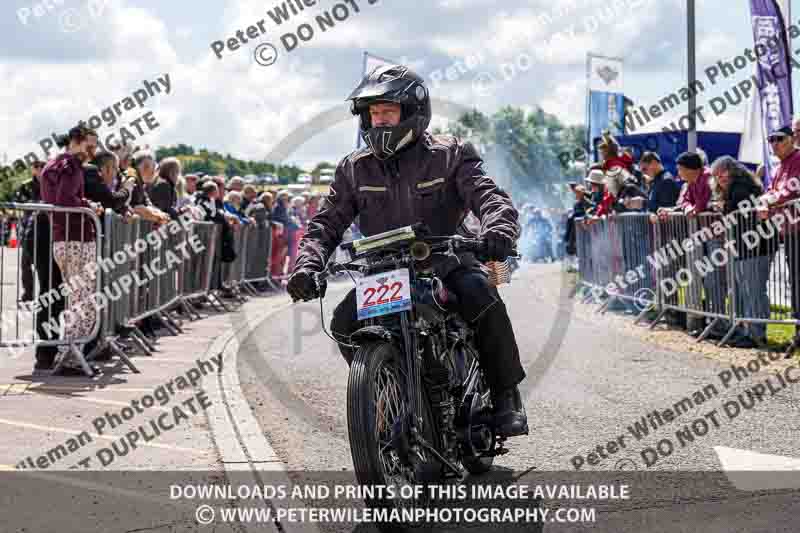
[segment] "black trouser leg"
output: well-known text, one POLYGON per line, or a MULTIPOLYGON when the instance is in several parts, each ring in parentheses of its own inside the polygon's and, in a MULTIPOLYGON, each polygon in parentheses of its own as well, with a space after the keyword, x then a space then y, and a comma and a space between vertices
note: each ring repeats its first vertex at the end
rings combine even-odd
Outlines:
MULTIPOLYGON (((459 268, 449 274, 445 280, 447 288, 453 291, 459 300, 459 314, 475 328, 477 349, 489 385, 495 392, 515 386, 524 379, 525 373, 521 365, 519 352, 511 322, 507 310, 496 289, 490 285, 487 277, 481 270, 474 268, 459 268)), ((334 311, 330 326, 332 335, 340 341, 350 343, 350 335, 358 329, 359 324, 356 318, 355 290, 351 290, 334 311)), ((339 345, 340 353, 350 365, 354 355, 353 349, 339 345)))
MULTIPOLYGON (((39 338, 45 340, 58 340, 58 327, 50 333, 43 325, 52 320, 51 324, 57 324, 65 307, 65 303, 59 291, 63 281, 61 272, 53 256, 49 235, 45 235, 35 243, 35 263, 40 290, 40 299, 41 305, 39 310, 36 314, 36 328, 39 338)), ((41 364, 47 365, 52 364, 58 351, 56 346, 38 346, 36 350, 36 359, 41 364)))
POLYGON ((34 279, 32 245, 26 242, 22 245, 20 263, 21 271, 21 280, 23 291, 22 300, 32 300, 35 292, 34 279))
POLYGON ((476 347, 479 353, 480 361, 490 388, 496 392, 515 386, 524 379, 525 373, 521 365, 519 352, 510 318, 506 308, 496 288, 491 286, 485 273, 477 268, 464 267, 453 271, 444 279, 447 288, 455 293, 459 301, 459 314, 476 329, 476 347))
MULTIPOLYGON (((350 335, 357 330, 359 324, 356 318, 356 297, 355 290, 353 288, 337 306, 334 310, 330 325, 331 335, 341 342, 350 343, 350 335)), ((338 348, 349 366, 352 362, 355 352, 352 348, 345 347, 340 344, 338 348)))
POLYGON ((785 239, 784 246, 784 251, 786 255, 789 270, 789 274, 791 297, 793 316, 796 319, 800 319, 800 241, 793 235, 789 238, 785 239))

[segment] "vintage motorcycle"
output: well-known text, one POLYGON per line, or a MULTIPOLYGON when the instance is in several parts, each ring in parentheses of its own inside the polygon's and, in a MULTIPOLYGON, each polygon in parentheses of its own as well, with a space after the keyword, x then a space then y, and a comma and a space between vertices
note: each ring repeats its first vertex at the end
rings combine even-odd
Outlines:
MULTIPOLYGON (((491 400, 473 341, 474 331, 453 309, 455 298, 434 274, 419 267, 433 254, 455 254, 466 251, 474 253, 479 260, 485 259, 485 242, 458 236, 437 237, 425 235, 420 226, 409 226, 343 244, 342 248, 350 255, 350 261, 329 263, 324 272, 317 274, 317 282, 322 289, 324 280, 343 272, 358 272, 363 276, 356 279, 357 311, 361 327, 351 337, 348 346, 356 350, 350 369, 347 393, 347 420, 350 445, 357 481, 363 485, 400 486, 438 482, 450 478, 462 480, 469 474, 481 474, 490 470, 495 457, 509 452, 503 445, 505 439, 496 435, 493 427, 491 400)), ((495 263, 490 277, 496 285, 508 281, 507 264, 495 263)), ((367 499, 366 504, 373 506, 403 505, 400 501, 377 497, 367 499)))

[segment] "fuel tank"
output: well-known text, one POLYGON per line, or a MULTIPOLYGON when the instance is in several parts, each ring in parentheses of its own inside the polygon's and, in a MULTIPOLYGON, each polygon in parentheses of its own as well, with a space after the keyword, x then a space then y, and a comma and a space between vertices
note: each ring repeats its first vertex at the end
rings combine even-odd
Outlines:
POLYGON ((446 317, 453 309, 454 295, 447 290, 439 278, 418 278, 415 285, 414 296, 417 315, 433 323, 443 321, 446 317))

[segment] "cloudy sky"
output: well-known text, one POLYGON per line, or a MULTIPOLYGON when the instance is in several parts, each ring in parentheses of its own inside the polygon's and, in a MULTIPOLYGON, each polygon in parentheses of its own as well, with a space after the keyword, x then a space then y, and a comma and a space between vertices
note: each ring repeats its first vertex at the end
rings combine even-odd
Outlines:
MULTIPOLYGON (((686 84, 685 0, 393 0, 322 0, 278 26, 266 13, 283 4, 275 0, 182 1, 176 0, 48 0, 49 9, 39 0, 4 0, 0 28, 3 56, 0 60, 2 115, 0 119, 0 155, 13 160, 33 151, 42 157, 39 141, 126 99, 147 81, 170 75, 171 91, 149 98, 140 109, 124 110, 114 127, 101 126, 101 139, 151 110, 160 125, 137 141, 156 146, 181 142, 247 158, 286 157, 285 161, 310 166, 321 160, 336 161, 353 148, 354 124, 341 113, 314 120, 319 114, 336 109, 360 79, 363 51, 405 62, 430 81, 434 97, 489 113, 506 104, 529 107, 540 106, 569 123, 582 123, 585 112, 585 60, 587 51, 625 58, 625 93, 638 103, 653 103, 686 84), (216 57, 210 43, 227 39, 263 19, 264 34, 216 57), (288 52, 281 37, 307 22, 315 34, 288 52), (253 57, 260 43, 274 44, 278 56, 273 65, 261 66, 253 57), (336 26, 321 31, 315 17, 329 11, 336 26), (287 136, 304 125, 302 132, 287 140, 287 136)), ((699 0, 697 16, 698 74, 721 59, 730 60, 752 44, 746 0, 699 0)), ((710 119, 704 130, 741 131, 743 108, 710 119)), ((699 103, 719 93, 715 88, 700 96, 699 103)), ((800 18, 800 0, 795 2, 793 20, 800 18)), ((682 113, 675 111, 665 122, 677 119, 682 113)), ((749 69, 731 80, 747 78, 749 69)), ((660 121, 647 129, 659 129, 660 121)))

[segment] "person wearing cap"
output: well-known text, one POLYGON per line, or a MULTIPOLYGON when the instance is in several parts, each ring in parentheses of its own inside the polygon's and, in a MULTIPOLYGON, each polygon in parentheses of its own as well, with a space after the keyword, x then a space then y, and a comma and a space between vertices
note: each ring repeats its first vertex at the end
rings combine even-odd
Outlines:
POLYGON ((648 151, 643 154, 640 160, 640 168, 645 176, 645 180, 649 183, 649 190, 647 204, 646 208, 648 212, 655 213, 661 208, 673 208, 676 204, 680 192, 681 186, 663 166, 660 158, 657 153, 648 151))
MULTIPOLYGON (((676 162, 679 175, 686 183, 676 206, 673 210, 682 213, 688 217, 694 217, 703 212, 710 210, 710 203, 712 196, 712 192, 710 184, 711 176, 709 169, 705 167, 703 159, 699 154, 692 152, 684 152, 677 157, 676 162)), ((725 280, 719 269, 699 279, 701 284, 693 283, 688 287, 685 298, 689 305, 702 305, 702 287, 705 292, 705 310, 724 313, 725 280)), ((686 322, 687 328, 692 336, 698 336, 705 328, 705 320, 701 317, 686 315, 686 322)), ((703 248, 695 253, 707 256, 718 246, 717 241, 711 239, 703 248)), ((659 209, 659 215, 666 216, 670 209, 659 209)))
POLYGON ((675 210, 680 211, 691 217, 708 210, 712 194, 710 183, 710 173, 704 165, 703 160, 699 154, 691 152, 684 152, 677 157, 676 162, 680 178, 686 182, 686 191, 679 199, 675 210))
MULTIPOLYGON (((779 212, 785 213, 789 208, 786 204, 800 198, 800 150, 796 147, 793 136, 793 130, 787 125, 769 134, 768 141, 773 152, 780 162, 765 193, 759 197, 757 208, 759 218, 766 220, 772 214, 779 212)), ((800 246, 795 244, 790 246, 785 246, 785 251, 790 273, 793 315, 795 319, 800 319, 800 282, 795 280, 800 269, 800 246)), ((797 237, 795 225, 783 224, 780 229, 781 237, 785 240, 788 232, 797 237)), ((795 208, 791 213, 792 218, 798 218, 798 212, 795 208)))
POLYGON ((564 237, 564 241, 567 255, 573 256, 577 254, 576 244, 575 219, 580 218, 584 218, 587 214, 587 212, 592 206, 591 202, 586 198, 586 190, 584 186, 573 182, 568 184, 575 196, 575 202, 572 209, 568 214, 564 237))
POLYGON ((605 190, 605 177, 603 172, 598 169, 592 169, 585 181, 589 184, 591 192, 589 201, 590 205, 586 210, 586 215, 594 215, 603 199, 605 190))
POLYGON ((794 145, 793 131, 790 127, 785 126, 769 135, 768 141, 773 152, 780 162, 766 192, 761 196, 762 204, 759 210, 762 214, 762 218, 766 218, 769 209, 800 197, 800 150, 794 145))
POLYGON ((796 147, 800 148, 800 117, 795 119, 793 126, 793 140, 796 147))

